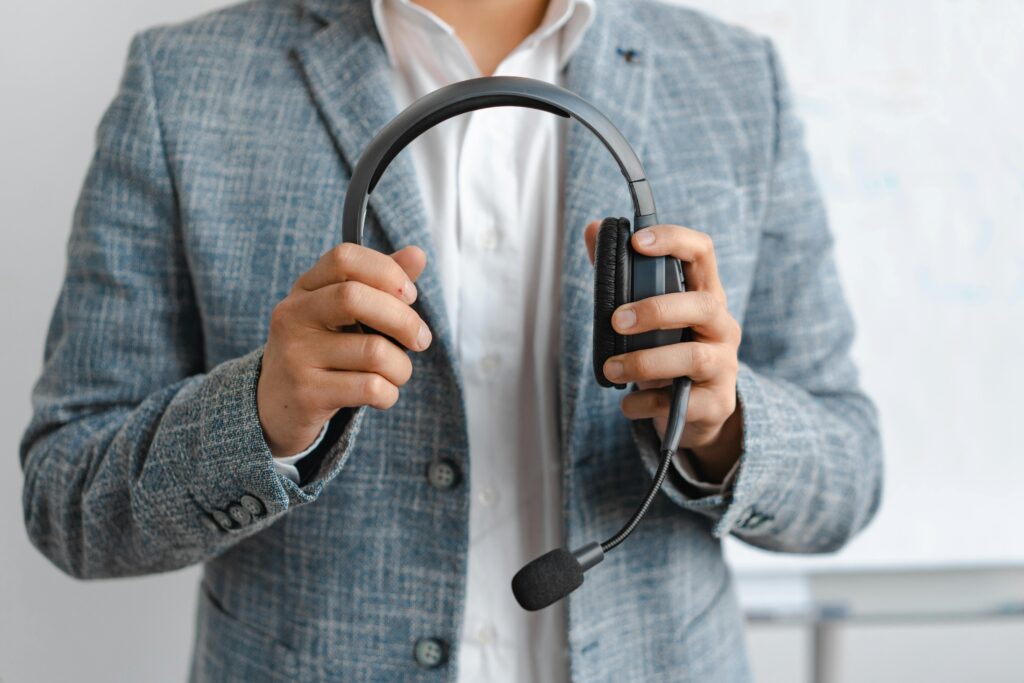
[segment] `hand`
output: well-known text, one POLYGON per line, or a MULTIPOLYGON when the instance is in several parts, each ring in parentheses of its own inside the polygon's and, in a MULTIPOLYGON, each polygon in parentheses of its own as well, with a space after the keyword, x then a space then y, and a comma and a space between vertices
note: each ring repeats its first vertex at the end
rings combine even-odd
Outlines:
POLYGON ((287 297, 274 306, 257 389, 257 408, 265 437, 273 456, 286 456, 302 451, 314 441, 325 423, 341 408, 368 405, 382 410, 391 407, 399 398, 399 388, 410 379, 413 365, 406 351, 382 335, 390 336, 411 351, 424 351, 431 343, 431 332, 411 306, 417 295, 414 283, 425 267, 426 256, 419 247, 409 246, 389 256, 355 244, 340 244, 322 256, 312 268, 297 279, 287 297), (358 322, 367 325, 382 334, 340 331, 358 322))
MULTIPOLYGON (((704 233, 678 226, 662 224, 639 230, 631 239, 635 251, 648 256, 671 256, 682 260, 688 291, 661 295, 621 306, 613 314, 612 327, 619 334, 635 334, 657 329, 692 328, 694 340, 610 357, 603 367, 606 376, 617 383, 636 382, 640 390, 627 394, 622 402, 622 411, 631 420, 652 418, 659 435, 663 437, 669 409, 671 380, 680 376, 690 377, 693 381, 681 447, 688 448, 698 459, 702 475, 712 482, 721 482, 740 455, 742 419, 737 407, 736 384, 741 328, 728 311, 725 291, 719 278, 712 240, 704 233)), ((592 263, 599 222, 595 220, 586 227, 585 238, 592 263)))

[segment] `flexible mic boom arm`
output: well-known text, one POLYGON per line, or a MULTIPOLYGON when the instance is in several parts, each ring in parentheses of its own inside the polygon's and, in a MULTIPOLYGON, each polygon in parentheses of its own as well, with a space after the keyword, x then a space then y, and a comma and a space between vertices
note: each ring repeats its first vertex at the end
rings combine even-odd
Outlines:
POLYGON ((622 543, 634 530, 646 513, 662 486, 680 442, 685 424, 685 417, 692 381, 686 377, 674 379, 671 405, 665 433, 661 443, 660 460, 653 480, 642 502, 624 526, 610 538, 600 543, 591 543, 571 552, 563 548, 553 550, 532 561, 517 572, 512 581, 512 589, 517 602, 525 609, 532 611, 542 609, 560 600, 582 585, 585 572, 602 561, 605 554, 622 543))

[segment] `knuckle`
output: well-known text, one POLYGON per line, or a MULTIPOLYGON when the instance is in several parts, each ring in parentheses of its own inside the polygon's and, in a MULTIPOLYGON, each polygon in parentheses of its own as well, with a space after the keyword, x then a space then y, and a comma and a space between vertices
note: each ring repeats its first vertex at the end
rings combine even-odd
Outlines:
POLYGON ((346 271, 353 255, 354 247, 351 243, 341 243, 332 248, 331 253, 331 258, 336 274, 344 274, 346 271))
POLYGON ((290 298, 285 298, 276 304, 271 312, 270 319, 270 327, 272 332, 275 331, 279 332, 286 328, 292 314, 292 304, 290 298))
POLYGON ((352 281, 347 281, 338 284, 337 289, 337 295, 339 304, 343 310, 350 311, 358 307, 362 297, 362 292, 359 283, 352 281))
POLYGON ((396 371, 396 380, 395 384, 400 387, 405 385, 411 378, 413 370, 413 365, 411 359, 405 354, 400 354, 399 358, 401 358, 400 366, 396 371))
POLYGON ((364 394, 366 403, 377 407, 383 407, 386 403, 390 393, 388 390, 391 385, 380 375, 372 374, 366 378, 364 385, 364 394))
POLYGON ((373 399, 379 399, 384 397, 386 392, 386 381, 380 376, 372 373, 366 380, 365 389, 369 397, 373 399))
POLYGON ((714 253, 714 246, 713 239, 708 234, 700 232, 696 232, 697 238, 697 249, 699 254, 706 257, 714 253))
POLYGON ((742 328, 738 321, 730 316, 730 320, 728 326, 728 339, 738 345, 742 339, 742 328))
POLYGON ((694 373, 700 376, 706 375, 709 371, 713 363, 713 355, 706 344, 696 343, 691 348, 691 366, 694 373))
POLYGON ((366 335, 363 345, 362 353, 364 361, 370 370, 378 370, 384 367, 388 357, 387 340, 378 335, 366 335))

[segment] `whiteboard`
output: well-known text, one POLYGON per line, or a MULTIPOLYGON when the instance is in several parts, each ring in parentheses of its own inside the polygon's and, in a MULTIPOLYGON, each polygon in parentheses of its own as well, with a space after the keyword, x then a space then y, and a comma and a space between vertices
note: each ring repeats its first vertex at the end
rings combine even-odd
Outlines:
POLYGON ((864 385, 880 409, 886 458, 883 506, 872 525, 839 554, 825 557, 780 556, 757 551, 730 539, 726 553, 739 572, 794 568, 857 568, 1024 563, 1024 361, 1024 10, 1024 1, 890 0, 693 0, 685 4, 772 37, 778 47, 806 127, 807 142, 830 213, 842 278, 859 328, 854 350, 864 385))

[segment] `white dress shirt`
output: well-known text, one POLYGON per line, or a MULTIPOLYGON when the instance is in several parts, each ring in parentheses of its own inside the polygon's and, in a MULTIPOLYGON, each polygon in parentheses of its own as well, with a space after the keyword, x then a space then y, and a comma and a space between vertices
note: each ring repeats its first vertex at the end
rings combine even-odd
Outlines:
MULTIPOLYGON (((564 605, 529 613, 517 605, 509 588, 513 574, 527 562, 564 542, 557 414, 558 332, 562 221, 562 156, 566 120, 541 111, 505 107, 482 110, 450 119, 422 135, 409 146, 432 237, 445 300, 464 384, 470 453, 469 490, 469 541, 465 609, 457 663, 459 682, 555 682, 568 680, 564 605)), ((409 0, 373 0, 374 16, 393 67, 394 95, 399 108, 443 86, 482 75, 451 26, 409 0)), ((577 46, 593 15, 593 0, 552 0, 540 27, 498 64, 494 75, 522 76, 560 84, 562 67, 577 46)))
MULTIPOLYGON (((469 489, 469 538, 464 619, 458 651, 458 681, 466 683, 568 682, 567 631, 564 602, 532 613, 519 608, 510 591, 511 576, 524 564, 563 543, 563 519, 557 414, 558 336, 561 242, 564 229, 582 233, 583 226, 562 226, 563 156, 566 119, 531 109, 506 107, 481 110, 449 119, 421 135, 409 147, 432 238, 440 279, 464 385, 470 456, 469 489)), ((448 84, 482 75, 452 27, 411 0, 373 0, 373 15, 393 69, 393 92, 399 111, 416 99, 448 84)), ((578 46, 595 10, 593 0, 551 0, 541 25, 498 65, 494 75, 523 76, 561 85, 563 67, 578 46)), ((279 470, 297 481, 296 462, 317 447, 324 433, 305 452, 276 460, 279 470)), ((698 483, 683 457, 677 462, 688 482, 711 494, 722 488, 698 483)))

